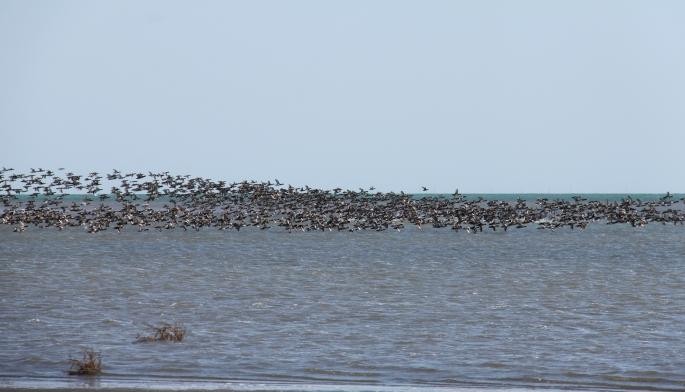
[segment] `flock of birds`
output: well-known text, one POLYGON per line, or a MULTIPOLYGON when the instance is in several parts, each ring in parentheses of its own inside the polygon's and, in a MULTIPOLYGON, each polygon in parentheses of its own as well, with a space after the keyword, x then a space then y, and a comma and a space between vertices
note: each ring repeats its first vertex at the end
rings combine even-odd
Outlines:
POLYGON ((12 168, 0 169, 0 222, 20 232, 31 226, 58 228, 81 227, 92 233, 110 229, 120 231, 130 227, 139 231, 180 229, 193 230, 210 227, 222 230, 240 230, 246 227, 265 229, 279 227, 288 231, 316 231, 401 230, 408 226, 444 228, 468 232, 497 231, 536 225, 538 229, 577 228, 584 229, 589 223, 624 224, 640 227, 653 222, 684 225, 685 219, 685 198, 677 200, 669 193, 657 200, 643 201, 628 197, 616 202, 592 201, 576 196, 569 200, 549 200, 544 198, 532 201, 469 200, 457 191, 451 196, 419 196, 403 193, 373 193, 374 187, 357 191, 339 189, 327 190, 286 185, 279 181, 226 183, 205 178, 158 173, 123 173, 117 170, 103 175, 94 172, 84 175, 59 170, 31 169, 30 173, 17 173, 12 168))

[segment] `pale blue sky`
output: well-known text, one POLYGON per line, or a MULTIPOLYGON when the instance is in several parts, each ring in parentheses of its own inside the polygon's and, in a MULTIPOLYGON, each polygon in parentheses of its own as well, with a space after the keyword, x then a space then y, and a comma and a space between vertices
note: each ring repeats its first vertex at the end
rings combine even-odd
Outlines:
POLYGON ((685 184, 685 1, 191 1, 0 1, 0 164, 21 169, 37 166, 78 170, 166 170, 227 180, 275 179, 298 185, 418 191, 422 184, 437 192, 505 192, 684 192, 685 184))

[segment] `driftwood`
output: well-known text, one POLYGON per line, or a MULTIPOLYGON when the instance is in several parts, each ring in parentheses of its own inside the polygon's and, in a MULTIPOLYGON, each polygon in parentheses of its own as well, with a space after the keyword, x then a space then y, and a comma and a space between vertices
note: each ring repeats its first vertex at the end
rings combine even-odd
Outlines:
POLYGON ((72 375, 97 375, 101 373, 102 363, 101 354, 91 349, 83 350, 83 355, 81 360, 75 359, 70 359, 71 367, 67 374, 72 375))
POLYGON ((158 342, 158 341, 169 342, 181 342, 184 338, 186 334, 186 330, 184 326, 178 323, 174 324, 162 323, 160 326, 148 325, 153 333, 150 335, 137 335, 135 343, 158 342))

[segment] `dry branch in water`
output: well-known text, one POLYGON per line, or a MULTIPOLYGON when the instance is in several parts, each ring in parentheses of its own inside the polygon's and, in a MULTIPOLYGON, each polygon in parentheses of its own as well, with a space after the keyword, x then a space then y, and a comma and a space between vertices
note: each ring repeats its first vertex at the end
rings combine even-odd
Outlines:
POLYGON ((139 343, 163 341, 172 342, 181 342, 183 339, 186 333, 185 327, 177 323, 172 325, 170 324, 164 323, 159 326, 147 325, 153 331, 153 335, 138 335, 136 339, 135 343, 139 343))
POLYGON ((71 367, 69 371, 69 375, 97 375, 101 373, 101 368, 102 364, 101 359, 101 354, 91 349, 83 350, 83 355, 81 360, 75 359, 70 359, 71 367))

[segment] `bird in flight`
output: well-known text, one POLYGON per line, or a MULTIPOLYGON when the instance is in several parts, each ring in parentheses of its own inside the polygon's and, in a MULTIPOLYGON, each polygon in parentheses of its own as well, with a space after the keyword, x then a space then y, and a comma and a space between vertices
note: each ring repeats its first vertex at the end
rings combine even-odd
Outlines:
POLYGON ((422 191, 426 192, 427 191, 430 189, 426 188, 428 187, 422 186, 422 191))

